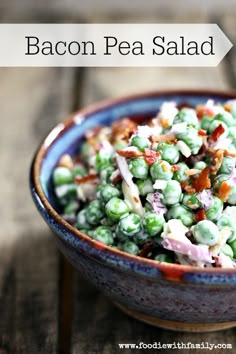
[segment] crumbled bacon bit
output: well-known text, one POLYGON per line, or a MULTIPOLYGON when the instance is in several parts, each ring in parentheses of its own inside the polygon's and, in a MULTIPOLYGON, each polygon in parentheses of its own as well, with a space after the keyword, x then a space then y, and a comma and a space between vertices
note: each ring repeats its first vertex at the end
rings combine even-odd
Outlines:
POLYGON ((228 151, 229 150, 223 150, 224 156, 235 157, 236 157, 236 153, 228 151))
POLYGON ((143 246, 139 253, 139 256, 142 257, 147 257, 154 248, 154 244, 153 241, 147 241, 143 246))
POLYGON ((87 175, 83 177, 76 177, 75 176, 74 181, 79 184, 84 183, 95 180, 98 176, 97 174, 90 174, 88 175, 87 175))
POLYGON ((196 191, 196 189, 192 187, 189 183, 189 181, 182 181, 184 182, 180 182, 181 188, 186 192, 189 194, 194 194, 196 191))
POLYGON ((117 150, 117 153, 121 156, 127 158, 134 158, 143 156, 143 153, 141 151, 135 150, 125 150, 119 149, 121 150, 117 150))
POLYGON ((151 141, 154 142, 166 142, 172 144, 177 142, 177 140, 174 134, 166 134, 162 135, 156 136, 151 136, 151 141))
POLYGON ((119 120, 112 123, 112 135, 114 139, 117 139, 117 137, 127 140, 133 134, 137 128, 137 123, 128 118, 124 118, 121 120, 119 120))
POLYGON ((196 179, 194 180, 193 185, 197 192, 201 192, 205 189, 207 189, 211 188, 211 181, 209 177, 210 170, 210 166, 209 168, 208 166, 204 168, 196 179))
POLYGON ((219 198, 224 202, 226 202, 227 199, 229 195, 231 190, 231 186, 225 181, 223 181, 217 193, 216 194, 218 197, 219 198))
POLYGON ((148 165, 151 165, 156 162, 160 154, 160 152, 152 151, 154 150, 148 149, 146 148, 144 153, 143 155, 145 160, 148 165))
POLYGON ((168 119, 162 118, 161 117, 161 121, 160 121, 163 128, 169 128, 169 123, 168 119))
POLYGON ((207 107, 202 105, 198 105, 196 108, 197 117, 200 119, 201 119, 206 115, 212 117, 214 117, 214 113, 211 109, 207 107))
POLYGON ((171 168, 172 173, 173 172, 178 171, 180 170, 180 166, 176 165, 172 165, 171 168))
POLYGON ((198 135, 202 136, 206 136, 207 134, 207 132, 205 130, 201 129, 198 130, 198 135))
POLYGON ((198 224, 198 222, 206 219, 206 217, 207 219, 206 214, 204 209, 200 209, 202 210, 197 211, 195 215, 195 220, 198 224))
POLYGON ((195 168, 191 169, 190 169, 186 171, 185 172, 186 175, 189 176, 195 175, 201 172, 201 170, 197 169, 193 169, 195 168))
POLYGON ((211 165, 210 170, 211 168, 211 173, 214 175, 216 175, 222 164, 224 155, 224 151, 221 149, 217 149, 219 150, 214 151, 213 155, 211 159, 211 165))
POLYGON ((59 161, 58 166, 63 167, 65 167, 71 170, 73 169, 74 165, 73 161, 70 155, 66 154, 64 155, 63 155, 59 161))
POLYGON ((138 198, 134 196, 133 198, 136 203, 139 203, 139 199, 138 198))
POLYGON ((219 138, 225 131, 225 130, 222 124, 220 124, 212 133, 210 139, 211 140, 215 142, 216 142, 219 138))
POLYGON ((232 109, 231 106, 229 104, 225 104, 224 107, 225 111, 229 112, 230 114, 232 109))
POLYGON ((111 183, 116 184, 120 182, 121 180, 122 182, 122 176, 119 174, 116 176, 112 179, 111 178, 111 183))

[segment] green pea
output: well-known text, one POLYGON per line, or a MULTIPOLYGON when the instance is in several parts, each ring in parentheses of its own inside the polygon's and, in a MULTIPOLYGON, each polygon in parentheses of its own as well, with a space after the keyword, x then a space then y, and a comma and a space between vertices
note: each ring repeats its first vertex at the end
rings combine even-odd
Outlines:
POLYGON ((144 152, 146 148, 150 148, 151 144, 150 140, 147 138, 140 137, 138 136, 134 136, 131 141, 131 145, 134 146, 136 146, 140 151, 144 152))
POLYGON ((208 131, 209 133, 213 133, 214 130, 220 125, 222 125, 224 129, 224 136, 227 136, 228 134, 228 130, 227 125, 223 122, 219 120, 215 119, 214 119, 210 125, 208 131))
POLYGON ((231 113, 226 111, 225 111, 222 113, 217 114, 214 118, 214 120, 218 120, 225 123, 228 127, 232 126, 234 123, 234 118, 233 118, 231 113))
POLYGON ((194 154, 194 155, 198 153, 203 143, 203 141, 202 137, 198 134, 198 130, 197 130, 194 128, 189 127, 184 133, 180 133, 176 134, 177 139, 185 142, 191 150, 192 154, 194 154))
POLYGON ((126 241, 122 246, 122 250, 125 252, 129 253, 130 254, 137 255, 139 252, 139 248, 134 242, 130 241, 126 241))
POLYGON ((89 224, 93 225, 97 225, 101 222, 100 221, 104 216, 105 215, 103 209, 101 202, 97 200, 94 200, 90 202, 86 210, 86 218, 89 224))
POLYGON ((74 168, 72 172, 73 177, 82 177, 86 175, 87 173, 87 172, 85 168, 82 164, 76 164, 74 167, 74 168))
POLYGON ((185 207, 179 204, 175 204, 177 205, 174 205, 168 210, 167 215, 167 220, 174 219, 180 219, 185 226, 189 227, 194 224, 195 218, 195 214, 191 211, 185 207))
POLYGON ((162 202, 166 205, 173 205, 179 203, 181 199, 182 195, 182 190, 179 182, 175 180, 170 180, 169 182, 168 180, 166 186, 162 192, 163 196, 162 202))
POLYGON ((201 244, 205 244, 211 246, 215 245, 218 241, 219 237, 219 230, 218 228, 212 221, 208 220, 203 220, 199 222, 193 227, 192 233, 193 232, 194 237, 197 242, 201 244))
POLYGON ((231 205, 236 205, 236 186, 234 185, 232 185, 231 188, 230 193, 227 199, 227 202, 231 205))
POLYGON ((190 170, 189 169, 189 168, 186 163, 182 162, 181 162, 177 164, 177 167, 179 167, 179 170, 176 170, 173 175, 173 179, 178 181, 179 182, 183 182, 188 180, 189 178, 190 177, 186 174, 186 171, 190 170))
POLYGON ((106 149, 100 149, 96 156, 96 161, 95 163, 96 169, 99 173, 100 172, 104 169, 112 165, 112 157, 111 153, 105 150, 106 149))
POLYGON ((198 119, 196 115, 196 113, 194 109, 187 108, 183 108, 179 113, 178 112, 174 119, 173 124, 185 122, 189 125, 194 127, 198 127, 199 123, 198 119))
POLYGON ((97 198, 101 200, 102 202, 107 203, 111 198, 115 197, 119 197, 121 194, 120 190, 115 187, 114 185, 110 184, 102 184, 104 185, 99 186, 97 193, 97 198))
POLYGON ((154 192, 152 179, 148 178, 145 180, 138 179, 136 182, 140 195, 145 196, 149 193, 150 193, 154 192))
POLYGON ((207 166, 206 162, 202 161, 199 161, 195 163, 193 167, 195 169, 203 170, 206 166, 207 168, 207 166))
POLYGON ((121 217, 125 216, 128 212, 129 214, 129 207, 125 201, 119 198, 116 197, 112 197, 107 203, 105 207, 105 211, 107 216, 112 220, 115 221, 119 221, 121 217))
POLYGON ((78 212, 77 217, 77 223, 76 227, 81 230, 81 229, 85 229, 86 230, 91 229, 91 225, 88 222, 86 216, 86 209, 82 209, 82 210, 78 212))
POLYGON ((61 166, 54 168, 52 179, 53 177, 53 182, 55 186, 62 186, 60 185, 68 184, 73 182, 73 177, 72 173, 69 169, 65 167, 59 167, 61 166))
POLYGON ((114 244, 113 234, 110 228, 106 226, 100 226, 95 229, 93 234, 93 238, 105 244, 110 246, 114 244))
POLYGON ((211 117, 206 115, 202 118, 201 123, 201 129, 203 129, 207 131, 208 131, 210 126, 213 121, 213 117, 211 117))
POLYGON ((123 217, 119 222, 119 229, 124 235, 128 236, 132 236, 138 233, 141 229, 141 220, 140 216, 134 213, 130 213, 129 215, 123 217))
POLYGON ((88 162, 92 155, 93 157, 94 153, 94 150, 90 144, 86 141, 82 143, 81 148, 81 156, 83 161, 88 162))
POLYGON ((102 183, 110 183, 110 178, 115 169, 114 170, 114 166, 106 166, 108 167, 104 167, 104 169, 102 169, 99 173, 100 178, 102 183))
POLYGON ((174 261, 172 257, 168 254, 163 254, 165 253, 156 255, 154 259, 157 261, 162 262, 170 263, 174 263, 174 261))
POLYGON ((157 151, 160 151, 162 160, 164 160, 170 163, 171 164, 176 164, 178 161, 180 156, 178 148, 174 145, 173 145, 166 143, 163 142, 158 144, 157 151))
POLYGON ((214 180, 214 185, 213 187, 215 191, 218 191, 220 187, 223 182, 228 180, 229 176, 226 174, 220 174, 222 175, 218 175, 214 180))
POLYGON ((192 194, 188 194, 186 193, 183 198, 182 202, 184 206, 190 209, 194 209, 193 210, 197 209, 201 207, 201 204, 197 197, 197 195, 196 193, 192 194))
POLYGON ((229 246, 231 245, 225 244, 224 244, 221 249, 221 253, 222 252, 227 256, 231 258, 233 258, 234 254, 234 253, 231 247, 229 246))
POLYGON ((214 196, 213 197, 213 201, 211 207, 206 211, 206 215, 207 219, 214 221, 216 221, 220 216, 222 212, 223 208, 223 203, 218 197, 214 196))
POLYGON ((229 238, 229 241, 232 241, 235 237, 236 239, 236 229, 235 224, 230 216, 226 214, 222 214, 218 220, 217 223, 217 227, 218 225, 219 230, 221 230, 226 227, 229 227, 231 230, 231 234, 229 238))
POLYGON ((136 158, 130 159, 129 164, 128 162, 129 168, 129 169, 134 177, 145 180, 148 176, 149 170, 149 165, 148 165, 143 157, 139 157, 141 158, 136 158))
POLYGON ((145 232, 150 236, 154 236, 158 234, 162 231, 165 221, 163 217, 163 216, 156 214, 158 213, 152 212, 151 211, 146 213, 145 212, 143 219, 143 227, 145 232))
POLYGON ((140 244, 141 245, 150 239, 150 237, 142 228, 138 233, 133 236, 133 240, 136 244, 140 244))
POLYGON ((63 213, 65 215, 74 215, 78 209, 79 208, 79 204, 78 201, 74 200, 70 200, 72 201, 69 201, 65 207, 63 213))
POLYGON ((160 161, 157 161, 151 166, 150 171, 151 176, 154 181, 157 179, 168 180, 172 179, 173 175, 172 168, 171 170, 171 165, 166 161, 162 160, 158 160, 160 161))
POLYGON ((229 132, 228 137, 232 139, 233 139, 233 140, 235 144, 236 138, 236 126, 233 126, 229 127, 229 132))
POLYGON ((58 199, 58 201, 61 205, 66 206, 67 203, 76 198, 77 194, 77 185, 73 183, 69 183, 71 184, 65 184, 57 186, 56 185, 55 192, 55 193, 58 199))
POLYGON ((236 258, 236 239, 235 239, 231 242, 229 242, 229 244, 233 252, 233 258, 236 258))

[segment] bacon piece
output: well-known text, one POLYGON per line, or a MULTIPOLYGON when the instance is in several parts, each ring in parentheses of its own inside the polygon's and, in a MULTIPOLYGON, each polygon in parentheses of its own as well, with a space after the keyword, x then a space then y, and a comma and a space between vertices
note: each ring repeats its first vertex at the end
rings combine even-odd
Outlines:
POLYGON ((171 168, 172 172, 179 171, 180 170, 180 166, 176 165, 172 165, 171 168))
POLYGON ((223 150, 224 156, 235 157, 236 157, 236 153, 228 151, 229 150, 223 150))
POLYGON ((222 164, 224 155, 224 151, 221 149, 217 149, 219 150, 214 151, 213 155, 211 159, 211 165, 210 169, 212 174, 215 175, 216 175, 222 164))
POLYGON ((196 189, 189 184, 189 181, 183 181, 185 182, 180 182, 181 187, 186 193, 190 194, 194 194, 196 191, 196 189))
POLYGON ((208 166, 204 168, 196 179, 194 180, 193 185, 197 192, 201 192, 205 189, 207 189, 211 188, 211 181, 209 177, 210 170, 210 166, 209 168, 208 166))
POLYGON ((230 114, 232 109, 231 106, 229 104, 225 104, 224 107, 225 111, 229 112, 230 114))
POLYGON ((76 177, 75 176, 74 181, 79 184, 83 183, 87 183, 87 182, 95 180, 98 176, 97 174, 91 174, 81 177, 76 177))
POLYGON ((112 134, 115 141, 118 137, 119 138, 127 140, 131 135, 131 134, 135 132, 137 128, 137 123, 128 118, 123 118, 123 119, 113 122, 111 127, 112 129, 112 134))
POLYGON ((151 141, 154 142, 166 142, 172 144, 177 142, 177 140, 174 134, 166 134, 162 135, 156 136, 151 136, 151 141))
POLYGON ((162 118, 161 118, 160 122, 162 127, 165 128, 169 128, 169 123, 168 119, 162 118))
POLYGON ((121 150, 117 150, 117 153, 121 156, 127 158, 134 158, 143 156, 143 153, 141 151, 135 150, 131 150, 119 149, 121 150))
POLYGON ((210 139, 211 140, 215 142, 216 142, 219 138, 225 131, 225 130, 222 124, 220 124, 212 133, 210 139))
POLYGON ((160 152, 152 151, 154 150, 148 149, 146 148, 144 153, 143 155, 145 160, 148 165, 151 165, 156 162, 159 156, 160 156, 160 152))
POLYGON ((190 169, 186 171, 185 172, 186 175, 189 176, 195 175, 201 172, 201 170, 197 169, 193 169, 195 168, 191 169, 190 169))
POLYGON ((221 199, 223 202, 227 202, 226 201, 229 195, 231 190, 231 186, 225 181, 223 181, 217 193, 216 194, 220 200, 221 199))
POLYGON ((214 117, 214 113, 211 109, 207 107, 202 105, 198 105, 196 108, 197 117, 200 119, 202 119, 204 115, 211 116, 209 117, 214 117))
POLYGON ((206 214, 204 209, 202 209, 198 211, 195 215, 195 220, 198 224, 198 222, 206 219, 206 214))
POLYGON ((207 132, 205 130, 201 129, 198 130, 198 135, 202 136, 206 136, 207 134, 207 132))
POLYGON ((148 257, 151 252, 153 251, 154 247, 154 242, 152 241, 148 241, 145 243, 144 244, 138 255, 141 257, 148 257))

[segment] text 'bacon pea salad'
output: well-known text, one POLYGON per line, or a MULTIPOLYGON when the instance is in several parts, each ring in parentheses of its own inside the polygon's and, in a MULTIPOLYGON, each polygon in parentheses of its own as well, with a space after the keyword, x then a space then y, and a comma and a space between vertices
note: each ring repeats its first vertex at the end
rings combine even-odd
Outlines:
POLYGON ((83 233, 100 242, 128 253, 164 262, 203 267, 236 267, 236 100, 227 101, 224 105, 209 101, 194 108, 177 106, 174 102, 165 102, 155 117, 140 125, 134 120, 125 117, 109 126, 99 126, 87 132, 79 156, 72 158, 68 155, 63 155, 54 171, 52 177, 56 198, 63 211, 62 215, 66 220, 83 233))

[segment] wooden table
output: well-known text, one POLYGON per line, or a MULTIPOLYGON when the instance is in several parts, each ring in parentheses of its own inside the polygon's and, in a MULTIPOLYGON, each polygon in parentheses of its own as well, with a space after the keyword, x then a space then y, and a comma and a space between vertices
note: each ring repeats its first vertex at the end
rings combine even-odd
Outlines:
MULTIPOLYGON (((119 349, 119 343, 159 342, 164 343, 180 342, 187 343, 231 343, 233 350, 214 349, 213 354, 236 352, 236 329, 215 333, 197 334, 173 332, 151 327, 128 317, 120 311, 76 272, 71 267, 58 252, 52 236, 33 205, 28 189, 28 174, 30 162, 34 151, 41 140, 54 125, 63 119, 72 111, 92 102, 108 97, 152 89, 173 88, 211 88, 222 89, 235 88, 236 82, 235 50, 232 51, 217 68, 151 68, 147 69, 129 68, 100 69, 48 68, 0 69, 0 110, 1 178, 0 193, 1 197, 0 276, 0 354, 36 354, 59 353, 88 354, 138 353, 145 352, 139 350, 119 349)), ((164 12, 161 16, 159 12, 127 17, 125 13, 104 19, 97 15, 87 18, 87 22, 219 22, 232 41, 236 42, 236 34, 235 15, 232 8, 228 15, 223 13, 212 19, 204 9, 200 8, 183 15, 179 10, 177 18, 175 11, 164 12)), ((0 15, 2 22, 83 22, 75 15, 62 12, 53 16, 45 12, 29 13, 16 16, 17 12, 11 8, 4 7, 0 15)), ((188 354, 199 351, 185 350, 184 353, 188 354)), ((170 351, 162 349, 157 352, 167 353, 170 351)), ((208 352, 201 349, 201 353, 208 352)))

